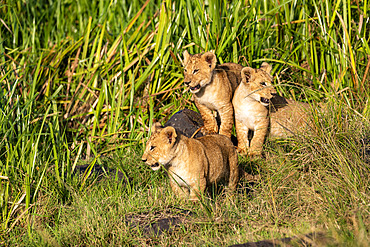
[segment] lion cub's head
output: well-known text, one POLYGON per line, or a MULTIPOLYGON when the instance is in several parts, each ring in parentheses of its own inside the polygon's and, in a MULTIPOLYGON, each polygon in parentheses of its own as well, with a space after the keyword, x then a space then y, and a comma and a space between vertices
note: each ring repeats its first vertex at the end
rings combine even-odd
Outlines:
POLYGON ((175 129, 171 126, 163 128, 160 123, 154 123, 151 130, 152 134, 146 144, 146 148, 142 157, 142 161, 144 162, 154 170, 160 169, 160 165, 166 165, 172 160, 174 151, 173 148, 176 142, 177 135, 175 129))
POLYGON ((246 85, 250 94, 248 96, 259 102, 264 106, 268 106, 272 97, 276 94, 276 90, 274 88, 272 84, 273 79, 270 73, 272 69, 272 66, 265 62, 263 62, 260 69, 256 69, 248 67, 243 68, 241 72, 242 79, 242 83, 246 85))
POLYGON ((203 54, 199 54, 191 55, 185 50, 183 54, 184 58, 183 62, 184 70, 184 82, 190 89, 191 93, 197 93, 204 87, 211 82, 213 70, 215 69, 217 60, 215 54, 212 52, 207 52, 203 54))

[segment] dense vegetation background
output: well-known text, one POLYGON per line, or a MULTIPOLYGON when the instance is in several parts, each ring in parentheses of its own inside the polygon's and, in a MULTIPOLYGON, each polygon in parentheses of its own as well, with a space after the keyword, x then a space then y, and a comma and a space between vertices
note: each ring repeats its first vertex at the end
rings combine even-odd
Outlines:
POLYGON ((151 1, 25 0, 0 0, 0 220, 0 244, 91 245, 123 244, 178 244, 211 245, 217 242, 221 245, 321 231, 326 232, 334 239, 331 243, 349 243, 353 245, 366 245, 369 239, 369 188, 370 136, 369 113, 370 74, 369 19, 370 9, 366 0, 351 0, 209 1, 151 1), (314 131, 288 140, 270 141, 265 146, 266 155, 262 160, 254 161, 240 157, 241 166, 248 172, 260 175, 260 180, 253 185, 242 176, 239 193, 231 200, 224 199, 223 194, 196 205, 180 201, 170 193, 164 171, 153 173, 140 162, 140 155, 150 127, 154 120, 165 122, 174 112, 185 107, 195 109, 189 93, 183 85, 182 53, 185 49, 192 53, 214 50, 220 62, 234 62, 258 68, 263 61, 271 62, 278 92, 289 98, 312 103, 317 102, 327 105, 324 113, 313 107, 314 131), (180 215, 185 211, 192 213, 174 232, 148 237, 140 227, 134 229, 123 218, 137 213, 142 222, 153 220, 160 214, 180 215), (113 179, 96 184, 96 180, 73 176, 76 165, 97 164, 119 169, 129 182, 113 179))

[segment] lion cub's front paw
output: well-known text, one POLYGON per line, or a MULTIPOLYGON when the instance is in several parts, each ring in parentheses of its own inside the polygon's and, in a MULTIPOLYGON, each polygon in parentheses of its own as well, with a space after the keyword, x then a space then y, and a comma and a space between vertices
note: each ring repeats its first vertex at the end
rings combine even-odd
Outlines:
POLYGON ((240 146, 236 147, 236 150, 238 154, 243 155, 247 155, 248 153, 248 151, 243 147, 238 147, 240 146))

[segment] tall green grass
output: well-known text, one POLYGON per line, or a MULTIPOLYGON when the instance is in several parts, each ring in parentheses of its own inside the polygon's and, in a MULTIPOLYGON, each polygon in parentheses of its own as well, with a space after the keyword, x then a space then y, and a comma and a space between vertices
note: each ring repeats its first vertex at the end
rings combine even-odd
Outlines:
MULTIPOLYGON (((326 101, 333 98, 337 105, 350 108, 350 113, 361 117, 354 119, 368 125, 370 112, 368 99, 370 85, 369 10, 368 1, 350 1, 346 0, 326 1, 199 1, 182 0, 178 1, 63 1, 59 0, 39 1, 8 1, 0 1, 0 59, 1 107, 0 176, 1 230, 6 235, 16 227, 27 224, 29 235, 33 230, 33 218, 38 212, 39 205, 48 195, 59 204, 73 200, 67 185, 72 181, 72 173, 83 157, 94 157, 92 163, 102 164, 101 155, 109 155, 122 149, 128 150, 135 146, 140 146, 154 120, 165 121, 174 112, 184 107, 194 108, 182 82, 181 54, 185 49, 192 53, 214 50, 220 62, 234 62, 257 68, 264 60, 272 64, 279 93, 287 97, 303 101, 326 101)), ((360 167, 364 165, 359 160, 354 169, 348 158, 353 156, 352 151, 348 157, 328 157, 318 151, 319 159, 327 159, 328 164, 342 164, 334 170, 347 176, 329 180, 334 183, 344 181, 351 189, 339 190, 335 196, 340 202, 341 194, 350 192, 349 205, 354 205, 357 200, 368 199, 368 190, 360 189, 367 185, 367 181, 359 177, 369 174, 360 167)), ((360 139, 348 140, 346 136, 335 136, 344 145, 333 149, 330 133, 335 132, 335 123, 327 126, 317 126, 324 131, 319 135, 311 137, 313 144, 330 148, 324 152, 340 154, 346 143, 354 143, 360 139)), ((298 164, 303 165, 315 152, 308 142, 297 150, 298 164)), ((337 115, 329 115, 333 118, 347 114, 335 111, 337 115)), ((322 115, 315 115, 318 122, 322 115)), ((272 177, 271 182, 280 182, 272 177)), ((340 208, 346 204, 335 205, 340 208)))

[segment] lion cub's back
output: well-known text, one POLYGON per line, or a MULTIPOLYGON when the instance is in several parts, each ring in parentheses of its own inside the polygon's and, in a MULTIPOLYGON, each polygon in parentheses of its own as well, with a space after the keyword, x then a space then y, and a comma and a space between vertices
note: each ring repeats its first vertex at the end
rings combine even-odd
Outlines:
POLYGON ((233 168, 237 166, 237 153, 235 148, 233 144, 229 138, 223 135, 217 134, 207 135, 196 139, 204 145, 209 167, 208 168, 206 173, 208 174, 208 183, 212 183, 217 182, 223 179, 229 179, 230 172, 230 168, 233 168))
POLYGON ((286 100, 287 104, 283 107, 277 109, 277 110, 270 113, 271 124, 270 125, 270 137, 285 137, 290 136, 304 130, 307 126, 308 122, 310 107, 309 109, 309 104, 301 102, 290 100, 286 100))
POLYGON ((243 68, 243 66, 239 64, 233 63, 223 63, 225 64, 218 65, 217 68, 219 68, 223 69, 226 73, 229 80, 232 88, 232 92, 234 93, 237 87, 240 83, 242 79, 241 76, 241 71, 243 68))
POLYGON ((223 135, 217 134, 213 134, 211 135, 207 135, 196 139, 199 141, 204 145, 206 154, 210 163, 213 164, 219 163, 223 163, 227 164, 229 161, 229 159, 237 155, 235 148, 233 144, 229 138, 223 135))

